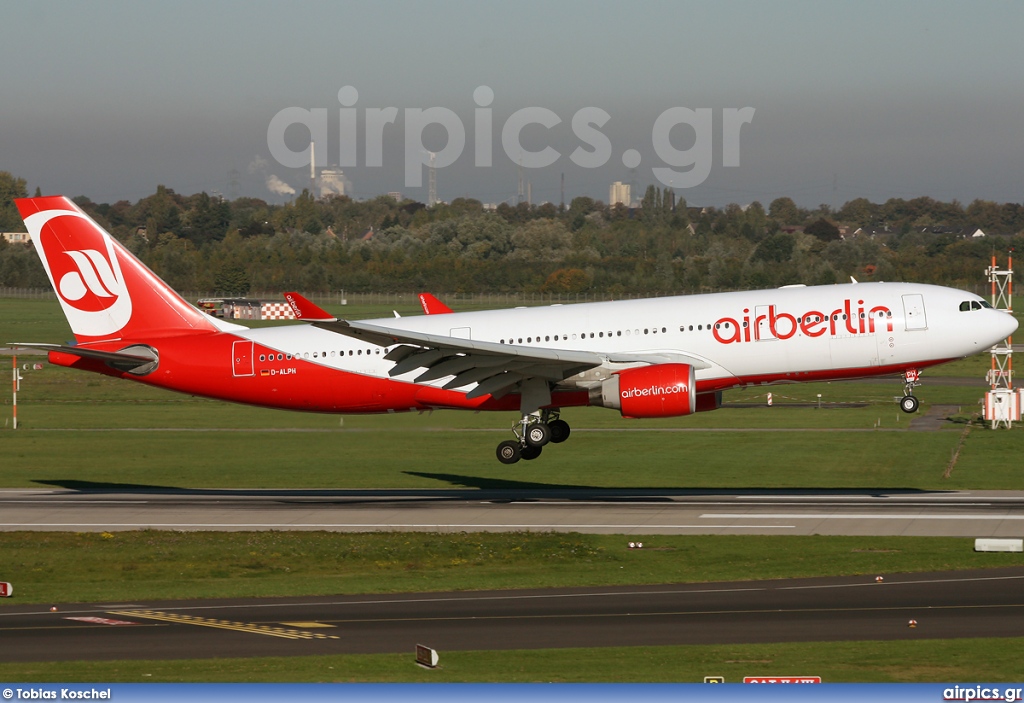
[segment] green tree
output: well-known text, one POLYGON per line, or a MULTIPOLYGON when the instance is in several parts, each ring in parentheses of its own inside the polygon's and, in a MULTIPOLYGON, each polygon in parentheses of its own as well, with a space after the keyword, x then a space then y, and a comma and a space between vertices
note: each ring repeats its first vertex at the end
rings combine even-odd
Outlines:
POLYGON ((777 262, 775 263, 789 261, 793 254, 795 243, 795 239, 792 234, 782 233, 777 233, 764 239, 757 247, 752 256, 753 261, 777 262))
POLYGON ((23 222, 14 203, 14 199, 27 197, 27 183, 25 179, 13 177, 9 172, 0 171, 0 231, 10 232, 15 231, 21 232, 25 231, 23 222))
POLYGON ((587 291, 591 284, 591 278, 584 270, 576 268, 562 268, 555 271, 548 276, 542 288, 543 292, 576 293, 587 291))
POLYGON ((792 199, 788 197, 779 197, 772 201, 769 207, 769 216, 780 223, 787 225, 796 225, 801 223, 804 219, 800 210, 792 199))
POLYGON ((840 233, 838 228, 833 224, 824 218, 820 218, 810 225, 805 228, 805 233, 812 235, 825 242, 832 241, 840 240, 840 233))
POLYGON ((248 293, 251 285, 248 273, 242 265, 234 263, 224 263, 217 270, 214 279, 214 285, 217 291, 222 293, 244 295, 248 293))

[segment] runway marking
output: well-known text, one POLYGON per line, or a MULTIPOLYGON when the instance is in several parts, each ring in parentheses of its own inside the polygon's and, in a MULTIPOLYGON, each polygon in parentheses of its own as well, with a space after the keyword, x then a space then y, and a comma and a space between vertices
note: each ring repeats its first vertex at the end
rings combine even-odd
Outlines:
POLYGON ((289 627, 306 629, 325 628, 334 628, 337 626, 328 623, 303 621, 304 622, 282 622, 281 624, 289 627))
POLYGON ((805 514, 793 513, 708 513, 700 515, 701 518, 718 519, 748 519, 752 518, 767 519, 833 519, 900 520, 1024 520, 1024 515, 974 515, 952 514, 887 514, 833 513, 827 514, 809 513, 805 514))
POLYGON ((64 619, 69 620, 85 622, 96 624, 101 624, 115 626, 135 626, 141 624, 136 622, 89 616, 79 616, 75 617, 65 617, 64 619))
POLYGON ((914 605, 816 608, 772 608, 750 609, 660 611, 645 612, 577 613, 516 614, 504 615, 474 615, 406 617, 351 618, 331 621, 343 624, 389 623, 404 622, 440 622, 573 619, 604 618, 634 618, 720 615, 757 615, 762 614, 777 615, 803 613, 879 613, 927 610, 978 610, 1012 608, 1024 608, 1024 603, 957 605, 932 605, 924 603, 914 605))
POLYGON ((127 610, 125 611, 110 611, 110 614, 132 617, 137 617, 175 623, 192 625, 257 634, 295 640, 308 640, 341 639, 337 636, 302 631, 298 629, 274 627, 256 624, 212 619, 195 616, 148 610, 127 610))

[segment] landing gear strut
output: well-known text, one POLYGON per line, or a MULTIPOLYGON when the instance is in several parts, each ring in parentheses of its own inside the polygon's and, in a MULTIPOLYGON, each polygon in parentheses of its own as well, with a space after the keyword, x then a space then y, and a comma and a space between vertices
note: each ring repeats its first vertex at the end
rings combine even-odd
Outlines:
POLYGON ((919 385, 920 373, 917 369, 907 369, 903 376, 905 385, 903 398, 900 399, 899 404, 902 411, 909 414, 917 411, 919 407, 919 401, 913 394, 913 389, 919 385))
POLYGON ((512 464, 521 460, 531 460, 539 457, 544 446, 550 443, 562 443, 570 436, 570 425, 560 418, 558 409, 545 409, 525 415, 511 428, 517 439, 501 442, 497 448, 496 453, 498 460, 505 464, 512 464))

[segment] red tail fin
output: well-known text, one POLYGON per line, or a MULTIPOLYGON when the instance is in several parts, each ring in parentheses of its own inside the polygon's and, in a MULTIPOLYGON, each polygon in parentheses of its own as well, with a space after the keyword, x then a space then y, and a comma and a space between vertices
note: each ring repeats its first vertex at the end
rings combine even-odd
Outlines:
POLYGON ((114 339, 137 340, 149 337, 216 331, 218 328, 211 318, 189 304, 67 198, 58 196, 15 200, 17 206, 73 332, 79 343, 114 339))
POLYGON ((453 313, 454 311, 430 293, 422 293, 418 296, 424 313, 428 315, 453 313))
POLYGON ((310 322, 332 322, 338 319, 296 292, 285 292, 284 295, 286 301, 292 309, 294 315, 297 320, 302 320, 310 322))

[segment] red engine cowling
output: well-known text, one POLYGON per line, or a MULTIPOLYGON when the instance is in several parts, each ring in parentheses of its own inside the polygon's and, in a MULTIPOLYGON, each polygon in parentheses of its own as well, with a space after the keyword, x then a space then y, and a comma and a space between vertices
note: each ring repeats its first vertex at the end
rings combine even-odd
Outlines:
POLYGON ((600 399, 594 392, 590 404, 618 409, 624 417, 641 418, 674 417, 696 413, 697 398, 693 367, 686 364, 660 364, 628 369, 618 373, 604 381, 600 389, 600 399))

